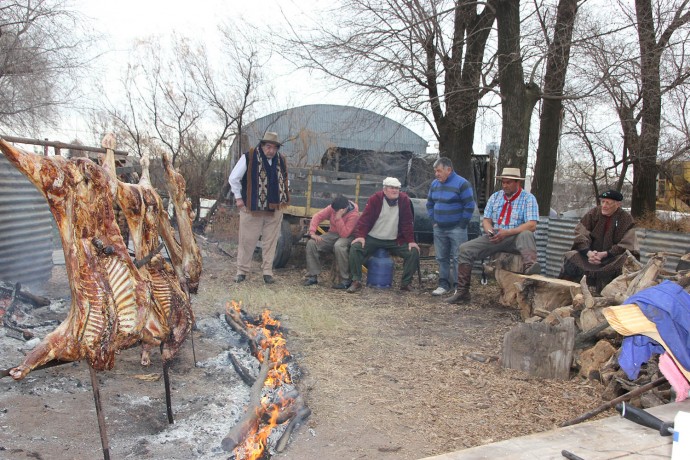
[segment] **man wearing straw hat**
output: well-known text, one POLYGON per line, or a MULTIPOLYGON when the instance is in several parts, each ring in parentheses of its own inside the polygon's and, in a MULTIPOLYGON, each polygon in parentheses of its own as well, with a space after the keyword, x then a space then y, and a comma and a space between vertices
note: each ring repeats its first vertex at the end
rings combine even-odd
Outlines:
POLYGON ((461 245, 459 251, 458 281, 457 288, 453 296, 444 300, 448 303, 467 303, 470 299, 470 282, 472 266, 475 260, 479 260, 499 252, 509 252, 522 255, 524 274, 538 274, 541 270, 537 257, 536 241, 534 236, 539 218, 538 204, 535 197, 520 186, 520 181, 524 180, 518 168, 504 168, 503 173, 496 177, 501 179, 502 190, 495 192, 489 199, 485 207, 482 224, 485 234, 461 245))
POLYGON ((282 210, 289 205, 288 174, 285 157, 277 152, 281 146, 276 132, 266 132, 257 146, 251 149, 240 158, 230 174, 229 180, 240 216, 236 283, 244 282, 251 269, 253 253, 260 236, 262 240, 262 262, 261 266, 264 283, 269 284, 274 283, 272 268, 283 216, 282 210))

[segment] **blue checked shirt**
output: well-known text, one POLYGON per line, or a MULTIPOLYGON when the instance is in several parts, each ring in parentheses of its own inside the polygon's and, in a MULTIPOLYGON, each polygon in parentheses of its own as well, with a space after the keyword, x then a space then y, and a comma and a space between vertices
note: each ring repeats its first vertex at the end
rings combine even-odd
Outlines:
POLYGON ((484 210, 484 218, 488 218, 492 220, 494 228, 503 229, 513 229, 530 220, 539 221, 539 211, 536 198, 530 193, 523 190, 518 198, 512 202, 512 208, 509 225, 505 223, 505 216, 500 226, 498 222, 503 206, 506 201, 504 190, 500 190, 492 194, 487 203, 484 210))

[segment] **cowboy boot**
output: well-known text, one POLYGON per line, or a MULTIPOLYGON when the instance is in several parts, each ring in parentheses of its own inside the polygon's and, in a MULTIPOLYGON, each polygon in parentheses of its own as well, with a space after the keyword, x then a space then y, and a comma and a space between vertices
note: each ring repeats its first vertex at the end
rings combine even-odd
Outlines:
POLYGON ((469 264, 460 264, 458 267, 458 283, 454 295, 446 299, 445 298, 445 303, 458 304, 465 303, 470 301, 470 291, 469 293, 472 266, 469 264))
POLYGON ((539 263, 537 260, 537 252, 532 250, 524 250, 521 254, 523 262, 523 273, 526 275, 533 275, 541 273, 541 268, 539 263))

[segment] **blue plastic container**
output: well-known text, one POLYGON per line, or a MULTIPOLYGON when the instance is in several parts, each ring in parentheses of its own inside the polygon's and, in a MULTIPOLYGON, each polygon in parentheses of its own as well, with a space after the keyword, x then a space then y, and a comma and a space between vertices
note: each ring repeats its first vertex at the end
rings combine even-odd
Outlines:
POLYGON ((394 262, 386 250, 381 248, 377 250, 367 262, 367 267, 368 271, 367 276, 367 285, 376 288, 390 288, 393 280, 394 262))

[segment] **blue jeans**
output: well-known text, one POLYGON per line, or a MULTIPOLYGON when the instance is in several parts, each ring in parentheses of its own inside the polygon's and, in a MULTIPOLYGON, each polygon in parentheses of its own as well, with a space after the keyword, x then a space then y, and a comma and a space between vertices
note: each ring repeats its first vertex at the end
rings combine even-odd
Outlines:
POLYGON ((454 289, 457 284, 458 253, 459 246, 463 243, 467 241, 467 228, 462 228, 458 226, 451 228, 441 228, 435 225, 433 229, 435 254, 436 260, 439 266, 439 286, 449 290, 454 289))

